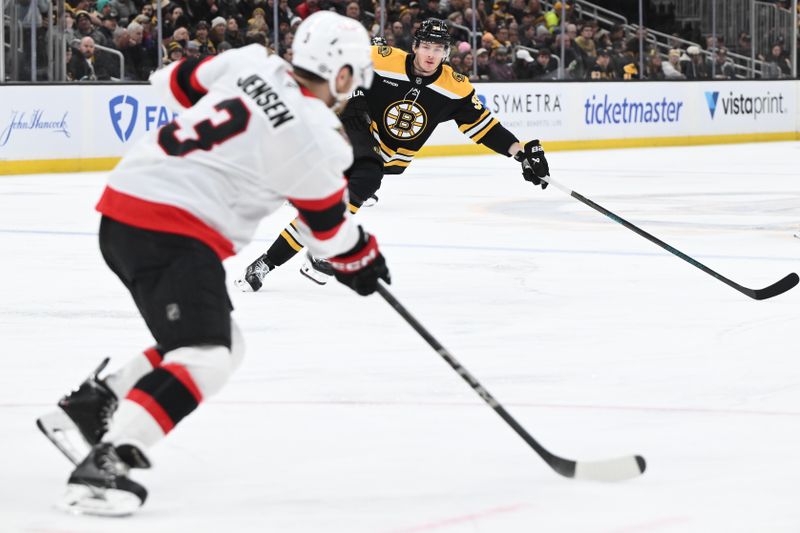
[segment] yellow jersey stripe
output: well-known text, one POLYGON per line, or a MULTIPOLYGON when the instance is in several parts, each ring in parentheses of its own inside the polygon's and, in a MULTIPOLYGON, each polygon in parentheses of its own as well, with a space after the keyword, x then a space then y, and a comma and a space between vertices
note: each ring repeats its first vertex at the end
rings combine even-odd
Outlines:
POLYGON ((477 125, 480 122, 489 114, 489 110, 488 109, 483 112, 477 120, 472 123, 459 126, 459 129, 462 133, 477 125))
POLYGON ((480 132, 470 138, 475 142, 479 142, 498 122, 498 119, 492 119, 488 126, 480 132))
MULTIPOLYGON (((304 248, 299 244, 298 244, 292 236, 284 229, 280 234, 284 239, 294 250, 298 252, 304 248)), ((292 224, 294 225, 294 221, 292 224)))
POLYGON ((360 208, 356 206, 351 203, 348 203, 348 209, 351 214, 356 214, 359 209, 360 208))
POLYGON ((393 166, 408 167, 410 163, 410 162, 403 161, 399 160, 394 160, 392 161, 386 162, 385 161, 384 166, 393 166))

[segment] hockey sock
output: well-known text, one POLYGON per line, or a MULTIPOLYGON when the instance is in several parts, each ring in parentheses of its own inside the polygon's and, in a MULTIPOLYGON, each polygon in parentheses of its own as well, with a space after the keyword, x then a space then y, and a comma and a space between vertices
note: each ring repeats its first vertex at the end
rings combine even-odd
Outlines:
POLYGON ((203 399, 219 391, 227 380, 236 364, 228 348, 221 346, 192 346, 177 349, 166 353, 162 365, 152 370, 137 381, 120 405, 113 417, 109 431, 102 440, 116 445, 131 444, 147 449, 172 430, 178 423, 195 409, 203 399))
POLYGON ((282 265, 288 261, 304 248, 300 241, 299 231, 297 231, 295 221, 292 221, 280 234, 267 251, 266 254, 269 261, 277 267, 282 265))
POLYGON ((124 398, 128 393, 136 382, 146 374, 161 365, 163 358, 163 354, 158 348, 154 346, 135 356, 122 367, 105 378, 105 382, 112 390, 118 398, 124 398))

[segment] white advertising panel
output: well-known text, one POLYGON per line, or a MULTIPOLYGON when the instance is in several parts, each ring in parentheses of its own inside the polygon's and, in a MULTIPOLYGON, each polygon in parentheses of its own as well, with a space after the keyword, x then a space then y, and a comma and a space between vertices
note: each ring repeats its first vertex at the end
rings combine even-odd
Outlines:
MULTIPOLYGON (((544 141, 586 141, 606 139, 653 138, 728 135, 744 135, 756 133, 788 133, 797 131, 797 81, 746 82, 722 82, 631 82, 545 83, 479 83, 474 85, 481 101, 513 132, 521 139, 539 138, 544 141)), ((470 142, 453 127, 441 127, 431 140, 431 144, 466 144, 470 142)))
MULTIPOLYGON (((475 83, 478 98, 521 140, 539 138, 551 149, 625 146, 627 141, 635 140, 637 145, 684 144, 797 138, 800 114, 797 103, 800 83, 793 81, 762 81, 714 82, 475 83)), ((0 86, 0 174, 26 171, 25 162, 39 162, 34 171, 51 171, 91 167, 59 164, 64 162, 99 161, 108 168, 140 137, 170 121, 173 116, 149 85, 75 85, 49 86, 0 86)), ((440 126, 426 145, 438 154, 448 154, 448 147, 472 145, 451 122, 440 126)))

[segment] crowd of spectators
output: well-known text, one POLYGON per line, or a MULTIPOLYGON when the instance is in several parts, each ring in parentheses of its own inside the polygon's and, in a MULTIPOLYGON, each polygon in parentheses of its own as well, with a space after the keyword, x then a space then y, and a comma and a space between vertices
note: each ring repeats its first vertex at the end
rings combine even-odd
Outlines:
MULTIPOLYGON (((470 0, 388 0, 383 35, 389 45, 410 51, 414 33, 424 19, 434 17, 449 21, 453 42, 449 61, 453 68, 473 80, 495 81, 565 79, 582 80, 671 79, 731 79, 736 73, 725 42, 708 38, 703 48, 685 43, 687 35, 678 33, 671 49, 657 48, 647 39, 641 53, 639 36, 620 26, 603 27, 575 7, 572 0, 546 5, 539 0, 477 0, 475 41, 471 36, 473 14, 470 0), (562 7, 566 17, 562 30, 562 7)), ((146 80, 160 61, 165 65, 184 57, 207 57, 252 43, 264 45, 291 61, 291 44, 298 24, 313 12, 329 8, 358 21, 374 36, 381 34, 380 4, 374 0, 95 0, 69 0, 66 22, 69 44, 68 76, 73 80, 115 79, 146 80), (155 1, 161 1, 163 39, 159 41, 155 1), (274 42, 274 4, 278 2, 278 43, 274 42), (119 73, 119 56, 106 49, 117 50, 125 59, 125 73, 119 73)), ((783 41, 779 41, 760 58, 767 63, 762 77, 775 78, 791 76, 791 63, 783 41)), ((729 50, 750 57, 749 36, 745 32, 729 50)))

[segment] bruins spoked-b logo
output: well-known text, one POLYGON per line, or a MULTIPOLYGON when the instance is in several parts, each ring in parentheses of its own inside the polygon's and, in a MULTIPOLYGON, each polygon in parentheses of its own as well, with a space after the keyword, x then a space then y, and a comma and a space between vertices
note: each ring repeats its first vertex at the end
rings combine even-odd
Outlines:
POLYGON ((384 122, 386 129, 392 137, 401 140, 409 140, 414 138, 420 134, 426 127, 427 117, 424 109, 413 101, 409 100, 402 100, 389 105, 386 109, 384 116, 384 122))

